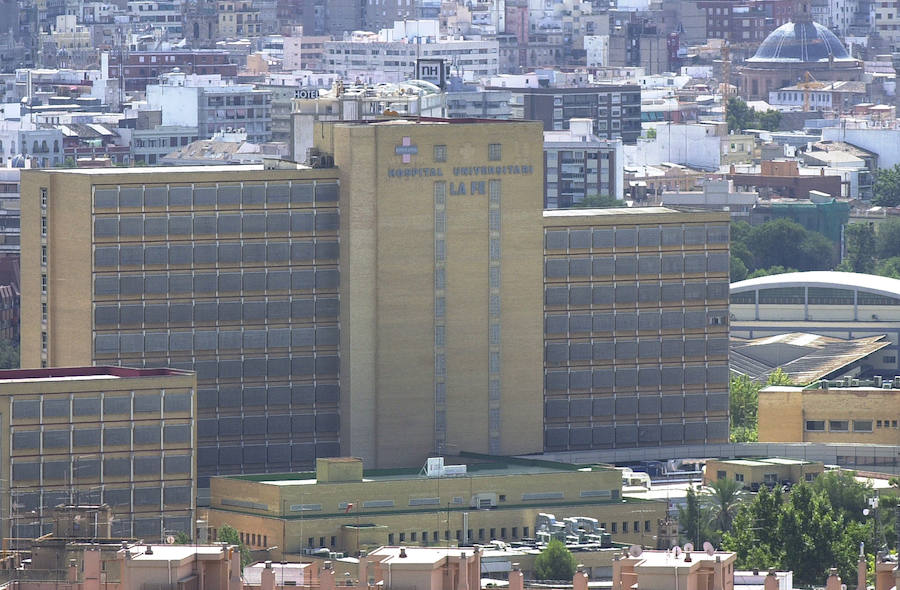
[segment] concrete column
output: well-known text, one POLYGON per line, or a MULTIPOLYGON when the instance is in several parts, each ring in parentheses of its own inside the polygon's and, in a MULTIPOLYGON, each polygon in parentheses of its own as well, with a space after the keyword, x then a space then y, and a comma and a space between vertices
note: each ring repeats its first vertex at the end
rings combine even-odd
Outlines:
POLYGON ((508 590, 524 590, 524 577, 519 567, 519 563, 512 563, 513 567, 509 574, 509 583, 508 590))
POLYGON ((838 576, 836 568, 830 568, 828 577, 826 581, 825 590, 841 590, 841 578, 838 576))
POLYGON ((275 575, 271 561, 267 561, 261 575, 261 590, 275 590, 276 585, 275 582, 275 575))
POLYGON ((764 580, 764 590, 778 590, 778 581, 774 569, 770 569, 767 575, 764 580))

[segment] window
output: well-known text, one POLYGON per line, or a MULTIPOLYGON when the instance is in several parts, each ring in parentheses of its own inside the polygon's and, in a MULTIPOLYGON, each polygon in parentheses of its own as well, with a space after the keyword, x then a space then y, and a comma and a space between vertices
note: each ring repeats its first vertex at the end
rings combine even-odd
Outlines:
POLYGON ((388 545, 393 545, 395 544, 394 539, 394 535, 393 533, 389 533, 388 536, 388 545))
POLYGON ((806 420, 806 431, 825 431, 825 420, 806 420))
POLYGON ((41 278, 41 290, 42 294, 46 295, 47 293, 47 288, 48 282, 47 275, 42 273, 41 278))
POLYGON ((41 335, 41 346, 42 352, 46 353, 47 351, 47 345, 48 339, 47 332, 42 330, 41 335))
POLYGON ((512 527, 511 531, 511 535, 513 539, 518 538, 518 527, 512 527))
MULTIPOLYGON (((47 316, 48 310, 47 303, 43 302, 41 304, 42 319, 43 323, 47 321, 47 316)), ((879 428, 880 426, 880 421, 879 423, 879 428)))
POLYGON ((41 264, 46 267, 48 258, 47 253, 47 247, 42 245, 41 248, 41 264))
POLYGON ((46 238, 47 234, 47 217, 44 215, 42 215, 41 220, 41 236, 46 238))
POLYGON ((735 481, 739 482, 743 482, 745 481, 744 474, 738 473, 736 473, 735 476, 735 481))
POLYGON ((524 537, 528 537, 529 535, 529 527, 523 527, 523 535, 524 537))
POLYGON ((829 431, 836 432, 844 432, 849 431, 849 422, 846 420, 829 420, 829 431))
POLYGON ((878 429, 879 428, 882 428, 882 420, 878 420, 876 425, 878 429))
POLYGON ((718 470, 717 473, 717 480, 723 480, 727 479, 727 474, 725 470, 718 470))
POLYGON ((816 475, 815 473, 806 473, 805 476, 805 481, 810 482, 811 482, 815 479, 816 475))
POLYGON ((887 355, 883 357, 883 362, 887 364, 895 364, 897 361, 897 357, 894 355, 887 355))
POLYGON ((505 502, 506 500, 506 495, 500 494, 499 497, 499 501, 501 502, 505 502))
POLYGON ((433 153, 435 163, 436 162, 447 162, 447 145, 435 145, 433 153))
POLYGON ((44 187, 40 187, 40 200, 42 209, 46 209, 48 202, 48 189, 44 187))
POLYGON ((628 523, 627 521, 623 521, 622 524, 622 532, 623 534, 628 533, 628 523))
POLYGON ((611 525, 611 532, 612 534, 616 534, 618 532, 617 528, 618 528, 616 522, 612 522, 611 525))
POLYGON ((401 533, 403 532, 399 533, 399 540, 401 543, 405 542, 406 538, 406 537, 405 533, 401 533))
POLYGON ((491 161, 500 161, 502 157, 501 154, 501 144, 489 144, 489 150, 488 159, 491 161))
POLYGON ((853 431, 858 432, 872 432, 873 430, 872 420, 853 420, 853 431))
POLYGON ((644 531, 646 532, 650 532, 651 530, 651 521, 649 520, 645 520, 644 523, 644 531))
POLYGON ((778 478, 777 473, 766 473, 768 474, 764 474, 764 483, 769 484, 773 484, 777 483, 778 478))
POLYGON ((640 522, 638 521, 634 521, 633 524, 633 531, 636 533, 640 531, 640 522))

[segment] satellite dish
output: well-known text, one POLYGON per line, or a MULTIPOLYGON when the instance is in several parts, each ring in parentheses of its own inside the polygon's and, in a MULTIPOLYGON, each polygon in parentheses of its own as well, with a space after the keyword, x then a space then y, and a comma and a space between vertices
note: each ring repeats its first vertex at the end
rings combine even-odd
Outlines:
POLYGON ((685 544, 683 548, 684 552, 689 553, 694 551, 694 548, 693 543, 689 542, 685 544))
POLYGON ((865 516, 868 516, 870 512, 871 511, 867 508, 866 508, 862 510, 862 514, 865 516))
POLYGON ((171 545, 175 543, 175 537, 171 535, 168 535, 165 540, 166 542, 166 544, 171 545))
POLYGON ((681 547, 677 546, 675 546, 673 550, 675 558, 677 559, 681 555, 682 551, 681 547))
POLYGON ((709 541, 705 541, 703 545, 704 550, 708 556, 713 556, 715 552, 714 546, 709 541))
POLYGON ((639 557, 642 553, 643 550, 641 546, 637 544, 633 544, 629 549, 629 555, 635 558, 639 557))

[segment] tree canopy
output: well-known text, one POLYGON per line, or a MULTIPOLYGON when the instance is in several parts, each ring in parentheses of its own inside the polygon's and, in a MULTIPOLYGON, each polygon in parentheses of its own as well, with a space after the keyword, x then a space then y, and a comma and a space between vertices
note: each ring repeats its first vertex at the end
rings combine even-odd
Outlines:
POLYGON ((0 339, 0 369, 16 369, 20 367, 20 362, 19 347, 17 342, 13 342, 5 339, 0 339))
POLYGON ((549 543, 535 559, 535 571, 536 577, 540 580, 570 580, 573 578, 577 565, 574 557, 565 544, 557 539, 551 539, 549 543))
POLYGON ((808 230, 799 224, 787 219, 776 219, 753 227, 742 221, 731 223, 731 234, 732 275, 740 276, 746 268, 748 278, 781 272, 816 270, 829 270, 835 267, 837 249, 835 245, 825 236, 817 232, 808 230), (736 259, 744 266, 737 265, 736 259))
POLYGON ((875 268, 877 251, 875 230, 871 225, 863 223, 851 223, 845 226, 844 233, 846 248, 846 256, 837 269, 861 273, 871 273, 875 268))
MULTIPOLYGON (((729 388, 730 400, 731 442, 756 442, 758 438, 758 412, 759 392, 763 384, 753 380, 745 375, 733 375, 730 380, 729 388)), ((766 381, 765 385, 792 385, 791 379, 779 367, 769 375, 766 381)))
POLYGON ((252 560, 250 553, 249 547, 240 540, 240 536, 237 530, 230 525, 226 524, 218 529, 217 537, 217 541, 232 545, 238 546, 241 560, 241 567, 243 568, 250 564, 252 560))
POLYGON ((581 201, 572 205, 573 208, 604 208, 625 207, 626 203, 622 200, 618 200, 610 196, 602 195, 588 195, 581 201))
POLYGON ((737 553, 737 568, 754 569, 780 568, 793 570, 795 582, 804 585, 822 585, 830 567, 837 567, 842 578, 850 584, 854 580, 859 543, 871 538, 871 524, 856 521, 841 509, 833 506, 828 492, 822 488, 831 487, 834 494, 842 498, 853 498, 866 488, 854 480, 852 474, 818 484, 809 485, 802 482, 794 486, 785 500, 778 488, 773 492, 763 487, 753 499, 742 506, 735 517, 731 531, 724 535, 723 548, 737 553))
POLYGON ((873 197, 872 202, 876 205, 886 207, 895 207, 900 205, 900 164, 897 164, 890 168, 881 168, 875 172, 873 186, 873 197))
POLYGON ((762 129, 770 131, 775 131, 779 129, 781 118, 781 113, 771 109, 763 112, 759 112, 752 109, 741 99, 737 97, 733 97, 728 100, 727 109, 727 119, 729 132, 735 132, 739 133, 746 129, 762 129))

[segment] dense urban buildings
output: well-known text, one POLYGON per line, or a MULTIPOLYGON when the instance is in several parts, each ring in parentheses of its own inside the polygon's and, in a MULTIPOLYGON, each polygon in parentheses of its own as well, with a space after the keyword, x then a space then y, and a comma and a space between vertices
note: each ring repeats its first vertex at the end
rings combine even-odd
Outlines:
MULTIPOLYGON (((60 504, 107 505, 115 516, 107 536, 160 538, 166 531, 192 531, 196 496, 195 438, 196 402, 196 376, 189 371, 96 366, 86 367, 10 370, 0 371, 0 407, 5 416, 0 435, 6 449, 0 468, 8 487, 2 501, 2 537, 35 538, 52 531, 56 522, 51 512, 60 504)), ((81 536, 98 536, 96 530, 81 536)))

